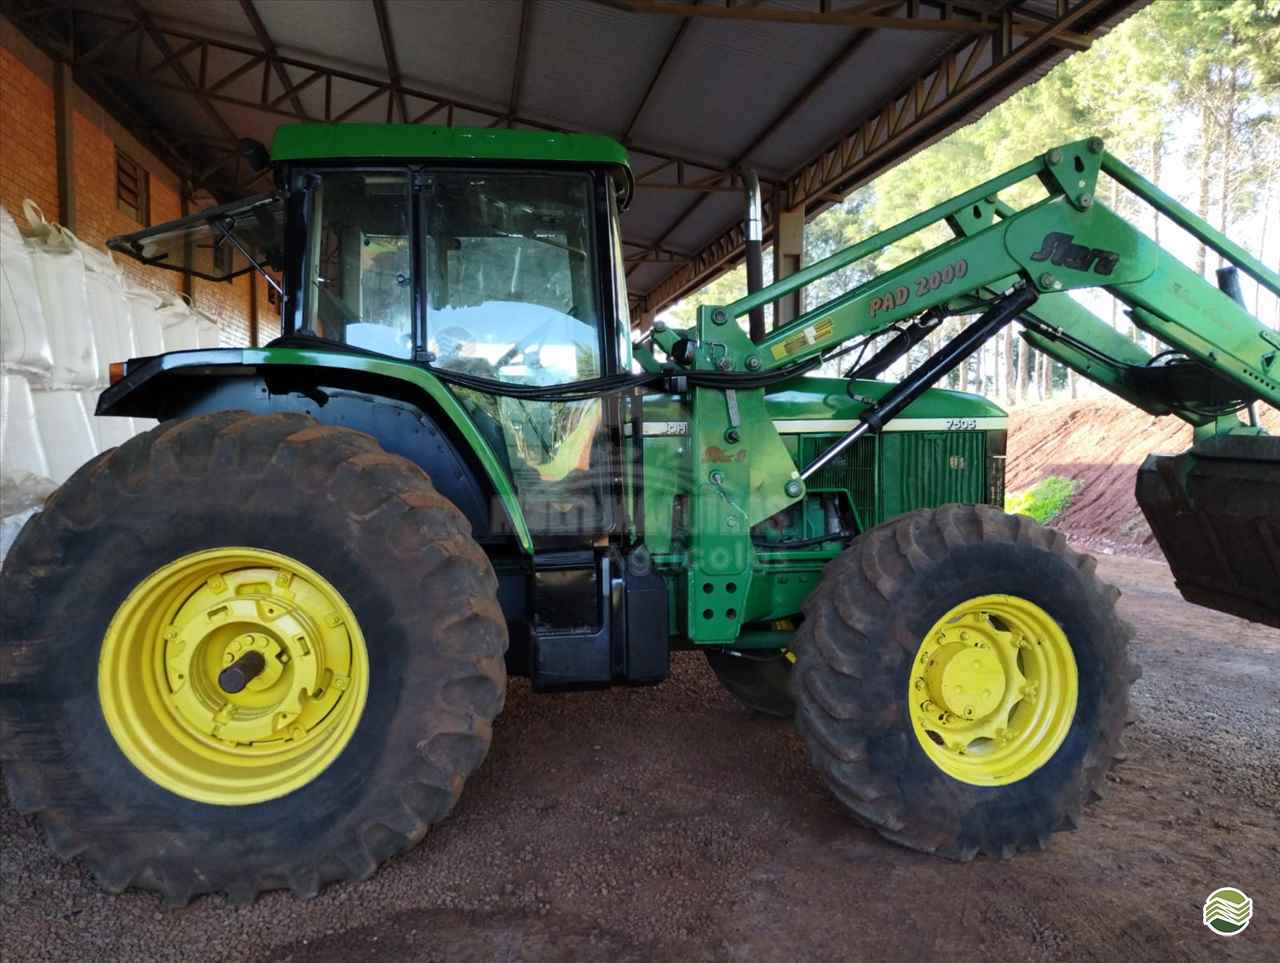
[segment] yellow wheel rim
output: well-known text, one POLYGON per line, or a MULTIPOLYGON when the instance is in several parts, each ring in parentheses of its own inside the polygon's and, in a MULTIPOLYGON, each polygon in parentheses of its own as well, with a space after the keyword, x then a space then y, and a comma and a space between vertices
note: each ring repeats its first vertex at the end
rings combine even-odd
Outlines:
POLYGON ((1065 633, 1055 620, 1036 604, 1013 595, 984 595, 956 605, 933 625, 921 644, 912 663, 907 693, 912 728, 925 754, 946 774, 965 783, 983 786, 1007 785, 1027 777, 1049 761, 1064 741, 1074 718, 1078 695, 1078 674, 1074 655, 1065 633))
POLYGON ((355 617, 339 592, 313 569, 289 557, 260 549, 237 547, 195 552, 161 567, 137 585, 115 613, 102 643, 98 683, 100 703, 109 729, 124 755, 153 782, 182 797, 219 805, 247 805, 283 796, 315 779, 343 750, 355 730, 366 702, 369 672, 365 641, 355 617))

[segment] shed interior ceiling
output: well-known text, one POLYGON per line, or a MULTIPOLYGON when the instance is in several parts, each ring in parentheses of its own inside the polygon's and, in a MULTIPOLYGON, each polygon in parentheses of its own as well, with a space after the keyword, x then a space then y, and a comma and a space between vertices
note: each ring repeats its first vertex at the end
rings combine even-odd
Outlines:
POLYGON ((200 0, 57 0, 47 3, 1 0, 7 15, 36 42, 72 63, 75 78, 187 178, 197 198, 222 198, 263 188, 234 156, 238 136, 269 142, 277 125, 298 120, 399 121, 591 131, 615 136, 627 146, 639 183, 635 201, 623 220, 634 307, 653 312, 732 266, 741 257, 739 167, 753 166, 765 184, 767 233, 774 206, 803 207, 809 218, 906 156, 988 109, 1147 0, 688 0, 667 11, 673 0, 200 0), (858 26, 834 21, 861 16, 858 26))

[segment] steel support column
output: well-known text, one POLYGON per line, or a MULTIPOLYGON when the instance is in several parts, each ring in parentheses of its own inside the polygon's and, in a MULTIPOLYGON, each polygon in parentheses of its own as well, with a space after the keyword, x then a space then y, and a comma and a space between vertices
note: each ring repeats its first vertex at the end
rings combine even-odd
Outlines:
POLYGON ((57 185, 59 210, 55 213, 60 223, 72 230, 77 230, 77 208, 73 174, 74 144, 74 124, 73 105, 75 86, 70 65, 63 61, 55 61, 54 66, 54 108, 57 185))
MULTIPOLYGON (((804 207, 777 211, 772 249, 773 255, 773 274, 775 282, 799 270, 803 263, 804 233, 805 224, 804 207)), ((784 296, 774 303, 773 327, 777 328, 803 313, 802 290, 797 290, 784 296)))

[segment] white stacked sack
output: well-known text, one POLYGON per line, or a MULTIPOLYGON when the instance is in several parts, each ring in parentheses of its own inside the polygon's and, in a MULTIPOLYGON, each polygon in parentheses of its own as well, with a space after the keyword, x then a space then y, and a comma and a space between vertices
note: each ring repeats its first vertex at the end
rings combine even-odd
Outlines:
POLYGON ((37 379, 48 379, 53 369, 52 351, 45 321, 33 257, 17 226, 6 209, 0 206, 0 363, 5 371, 37 379))
POLYGON ((110 255, 79 240, 71 231, 47 221, 37 205, 28 200, 23 207, 29 227, 21 232, 9 213, 0 205, 0 558, 6 551, 22 525, 56 487, 98 453, 118 445, 155 424, 154 420, 95 416, 97 398, 107 384, 110 363, 172 351, 218 346, 218 326, 180 297, 164 296, 132 286, 110 255))
POLYGON ((193 309, 183 296, 161 304, 156 313, 162 323, 164 350, 169 352, 219 347, 219 330, 217 324, 205 315, 193 309))
POLYGON ((0 372, 0 559, 6 554, 9 546, 25 522, 38 508, 55 487, 40 435, 38 431, 32 392, 26 379, 21 374, 0 372))
POLYGON ((38 426, 31 384, 48 384, 54 365, 34 258, 8 211, 0 206, 0 557, 6 552, 20 528, 55 487, 38 426))
POLYGON ((167 302, 152 290, 138 288, 130 288, 125 291, 125 299, 129 310, 137 351, 136 357, 148 357, 165 353, 165 346, 161 310, 167 302))
POLYGON ((31 257, 53 364, 46 377, 37 379, 36 387, 48 390, 61 390, 93 387, 101 381, 95 329, 90 310, 83 245, 70 231, 46 221, 38 206, 28 200, 23 207, 29 224, 26 247, 31 257))
POLYGON ((100 341, 107 349, 116 339, 107 290, 109 257, 85 245, 67 229, 47 221, 37 205, 28 200, 23 207, 29 226, 25 245, 32 263, 52 360, 50 370, 29 376, 37 426, 54 483, 60 484, 99 451, 84 395, 94 394, 105 381, 105 362, 100 363, 98 348, 100 341), (95 275, 91 299, 89 275, 95 275))

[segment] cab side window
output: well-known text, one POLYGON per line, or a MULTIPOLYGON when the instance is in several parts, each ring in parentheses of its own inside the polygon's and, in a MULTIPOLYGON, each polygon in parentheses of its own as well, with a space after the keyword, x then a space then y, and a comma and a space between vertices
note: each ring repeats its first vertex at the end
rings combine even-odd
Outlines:
POLYGON ((396 357, 409 358, 413 354, 411 308, 412 263, 411 202, 408 176, 401 172, 340 172, 323 173, 314 189, 317 227, 313 234, 306 302, 306 327, 319 336, 396 357))

